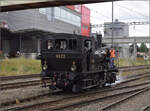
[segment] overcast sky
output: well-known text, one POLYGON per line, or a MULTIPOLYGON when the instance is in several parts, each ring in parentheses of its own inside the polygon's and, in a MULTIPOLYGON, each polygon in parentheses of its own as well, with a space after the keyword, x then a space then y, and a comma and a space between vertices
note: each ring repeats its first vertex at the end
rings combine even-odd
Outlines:
MULTIPOLYGON (((145 21, 149 21, 150 17, 149 16, 149 4, 150 2, 148 0, 144 0, 142 1, 120 1, 114 2, 114 19, 119 19, 119 21, 126 22, 134 22, 145 21)), ((103 24, 105 22, 111 22, 112 18, 112 4, 111 2, 107 2, 107 3, 88 4, 86 4, 87 7, 91 9, 91 23, 94 24, 103 24)), ((135 26, 130 26, 130 36, 148 36, 149 34, 149 25, 137 25, 134 27, 135 26)), ((101 29, 100 29, 101 31, 103 30, 101 29)))

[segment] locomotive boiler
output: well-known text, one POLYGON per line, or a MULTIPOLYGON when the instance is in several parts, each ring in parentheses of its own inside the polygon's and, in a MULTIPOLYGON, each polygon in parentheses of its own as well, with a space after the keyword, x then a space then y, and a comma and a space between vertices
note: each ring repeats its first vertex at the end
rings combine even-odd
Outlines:
POLYGON ((42 70, 41 75, 42 81, 45 87, 48 87, 53 90, 58 88, 59 89, 68 90, 74 92, 78 92, 84 89, 90 88, 98 86, 103 86, 107 83, 114 83, 116 79, 117 68, 115 66, 111 67, 110 64, 110 58, 109 49, 104 47, 101 47, 101 36, 97 36, 97 40, 93 37, 85 37, 80 35, 72 34, 58 33, 54 33, 52 34, 48 34, 46 38, 42 39, 41 46, 41 62, 42 70))

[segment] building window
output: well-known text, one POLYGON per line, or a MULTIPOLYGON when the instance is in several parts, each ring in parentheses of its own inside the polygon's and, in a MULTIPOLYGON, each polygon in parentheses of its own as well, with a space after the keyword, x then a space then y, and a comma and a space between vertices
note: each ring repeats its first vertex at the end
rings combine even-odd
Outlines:
POLYGON ((54 12, 54 17, 59 20, 72 24, 80 27, 81 25, 81 21, 80 17, 70 12, 58 7, 55 7, 54 12))
POLYGON ((52 19, 52 8, 47 8, 46 11, 48 20, 51 21, 52 19))
POLYGON ((60 13, 61 15, 60 8, 56 7, 54 12, 55 14, 55 18, 59 19, 60 15, 61 17, 60 13))
POLYGON ((40 13, 46 15, 46 8, 40 8, 39 11, 40 13))

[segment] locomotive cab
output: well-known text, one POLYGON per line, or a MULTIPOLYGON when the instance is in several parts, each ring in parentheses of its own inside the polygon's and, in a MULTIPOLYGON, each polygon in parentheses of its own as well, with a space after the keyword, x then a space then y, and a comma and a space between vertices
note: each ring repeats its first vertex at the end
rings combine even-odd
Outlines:
MULTIPOLYGON (((50 35, 41 41, 41 59, 42 69, 41 76, 44 86, 49 86, 49 88, 54 89, 58 88, 61 89, 66 90, 70 90, 74 92, 77 92, 83 89, 96 86, 100 84, 101 83, 106 83, 106 76, 105 78, 106 72, 106 65, 109 65, 104 62, 104 57, 100 57, 99 55, 94 53, 97 51, 97 47, 95 50, 95 42, 94 38, 90 37, 84 37, 80 35, 70 34, 59 33, 55 33, 50 35), (46 84, 49 83, 48 85, 46 84)), ((109 73, 112 72, 116 72, 111 70, 109 73)), ((107 70, 109 70, 108 68, 107 66, 107 70)), ((113 81, 114 82, 115 78, 113 81)))

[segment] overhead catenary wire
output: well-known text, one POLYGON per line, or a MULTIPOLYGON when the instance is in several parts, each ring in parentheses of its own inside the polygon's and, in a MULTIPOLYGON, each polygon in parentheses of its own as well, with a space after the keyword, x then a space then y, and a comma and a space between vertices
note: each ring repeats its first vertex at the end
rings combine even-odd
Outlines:
MULTIPOLYGON (((95 10, 91 9, 91 11, 97 13, 97 14, 106 18, 110 20, 111 20, 111 18, 102 14, 99 12, 95 10)), ((99 17, 94 16, 90 15, 83 14, 85 15, 82 16, 90 16, 92 18, 100 21, 101 18, 99 17)), ((73 20, 73 22, 78 22, 74 20, 73 20)), ((27 18, 29 16, 24 16, 27 18)), ((18 14, 19 14, 19 13, 18 12, 18 14)), ((30 20, 29 21, 30 23, 30 20)), ((57 27, 57 29, 58 29, 58 28, 57 27)), ((61 30, 61 29, 60 28, 60 30, 61 30)))
MULTIPOLYGON (((124 20, 129 19, 127 20, 133 19, 130 17, 134 17, 136 16, 134 15, 131 13, 130 13, 126 10, 120 6, 121 7, 119 9, 126 13, 127 13, 128 16, 120 16, 119 18, 120 20, 124 20)), ((135 17, 137 18, 141 19, 141 17, 137 16, 135 17)), ((116 6, 120 7, 118 5, 114 5, 116 6)))
MULTIPOLYGON (((23 13, 22 16, 23 14, 23 18, 21 19, 17 19, 18 23, 19 21, 22 22, 25 20, 23 19, 28 19, 27 24, 28 22, 31 26, 30 22, 31 24, 31 20, 29 20, 28 16, 25 16, 28 14, 23 13)), ((36 24, 38 24, 42 26, 43 26, 43 23, 39 22, 37 23, 38 20, 37 21, 34 19, 34 21, 31 27, 32 28, 38 28, 36 27, 37 25, 36 24)), ((60 31, 65 31, 66 33, 66 30, 62 28, 57 27, 53 25, 54 28, 60 31)), ((12 27, 16 29, 17 27, 17 25, 15 24, 12 23, 14 22, 11 23, 12 27)), ((13 18, 17 17, 15 15, 11 14, 12 18, 13 18)), ((39 19, 35 13, 34 16, 35 17, 36 17, 37 20, 38 18, 39 19)), ((19 12, 16 13, 19 15, 19 12)), ((11 12, 10 13, 14 13, 12 12, 11 12)), ((50 22, 52 22, 51 20, 50 22)), ((75 20, 74 22, 76 22, 75 20)), ((46 16, 46 15, 45 14, 45 16, 46 16)), ((16 19, 14 19, 14 20, 15 20, 16 19)))
MULTIPOLYGON (((116 6, 121 7, 118 9, 120 9, 127 13, 131 16, 134 16, 132 15, 133 13, 134 12, 141 16, 146 17, 143 19, 147 20, 145 18, 149 17, 137 11, 134 10, 136 9, 130 9, 120 5, 116 4, 113 5, 116 6), (132 14, 131 11, 131 10, 133 10, 132 14)), ((108 19, 112 19, 111 18, 103 14, 98 11, 91 9, 90 8, 91 12, 95 13, 95 12, 99 14, 100 15, 101 15, 106 18, 108 19)), ((126 18, 122 17, 120 17, 117 19, 126 20, 126 18)), ((141 19, 141 17, 137 16, 135 17, 141 19)), ((129 17, 128 19, 130 19, 129 17)))
MULTIPOLYGON (((83 16, 88 16, 94 19, 99 20, 102 18, 98 17, 97 17, 90 15, 83 14, 83 16)), ((95 12, 100 15, 101 15, 106 18, 111 20, 112 19, 107 16, 103 15, 97 11, 93 10, 95 12)), ((29 17, 27 16, 23 16, 27 18, 29 17)), ((74 20, 73 20, 73 22, 78 22, 74 20)), ((26 15, 25 13, 24 15, 26 15)), ((57 16, 56 14, 55 16, 57 16)), ((19 13, 18 12, 18 14, 19 14, 19 13)), ((58 17, 59 17, 59 16, 58 15, 58 17)))
MULTIPOLYGON (((22 20, 22 23, 24 19, 28 19, 28 21, 26 22, 30 23, 31 21, 29 17, 28 18, 29 15, 25 13, 21 13, 21 11, 15 11, 15 14, 17 15, 18 14, 19 16, 20 12, 23 18, 21 19, 17 19, 16 17, 16 20, 21 22, 22 20)), ((34 18, 34 23, 31 27, 33 26, 35 28, 37 25, 36 24, 38 20, 36 19, 40 19, 38 15, 37 17, 37 14, 34 13, 36 20, 34 18)), ((88 15, 83 14, 83 16, 88 16, 94 18, 98 20, 100 20, 100 17, 96 17, 88 15)), ((17 27, 18 26, 12 23, 8 25, 12 25, 10 26, 13 27, 14 31, 17 27)), ((61 31, 67 31, 62 29, 63 28, 55 27, 55 26, 53 27, 61 31)), ((14 17, 11 18, 15 19, 15 17, 17 16, 14 15, 12 14, 10 15, 14 17)), ((78 21, 72 20, 73 22, 77 22, 78 21)), ((38 22, 38 24, 44 25, 42 24, 38 22)), ((60 16, 55 15, 55 16, 60 17, 60 16)), ((8 13, 12 13, 14 12, 10 12, 8 13)), ((45 16, 48 16, 46 15, 42 14, 45 16)), ((51 14, 53 13, 48 13, 51 14)), ((108 18, 107 16, 106 18, 108 18)), ((52 22, 51 20, 50 22, 52 22)))
POLYGON ((149 17, 133 9, 128 8, 117 4, 115 4, 115 5, 125 9, 129 11, 131 13, 132 12, 133 13, 137 13, 139 15, 145 17, 143 18, 147 18, 149 17))

